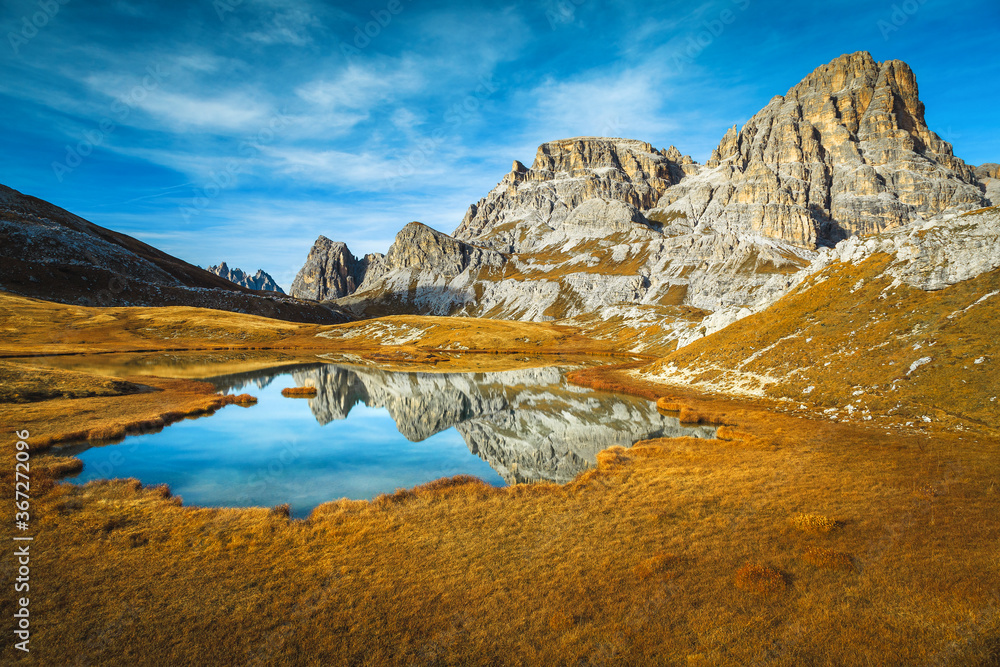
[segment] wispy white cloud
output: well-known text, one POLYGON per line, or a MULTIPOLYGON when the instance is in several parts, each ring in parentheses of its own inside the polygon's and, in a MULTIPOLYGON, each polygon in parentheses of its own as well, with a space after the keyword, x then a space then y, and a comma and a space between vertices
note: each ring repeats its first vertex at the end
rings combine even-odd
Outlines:
POLYGON ((137 106, 156 118, 167 127, 175 131, 193 130, 246 131, 262 124, 274 111, 270 104, 258 100, 244 92, 233 92, 220 97, 208 98, 164 91, 146 96, 143 100, 135 102, 137 106))

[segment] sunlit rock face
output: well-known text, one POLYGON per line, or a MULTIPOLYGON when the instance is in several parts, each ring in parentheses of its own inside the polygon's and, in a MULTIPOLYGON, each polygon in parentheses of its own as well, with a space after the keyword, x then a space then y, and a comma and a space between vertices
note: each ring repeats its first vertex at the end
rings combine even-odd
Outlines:
POLYGON ((685 213, 691 220, 708 220, 715 226, 737 226, 808 248, 820 241, 836 241, 849 236, 873 233, 946 212, 974 209, 986 203, 971 167, 953 155, 952 147, 927 127, 914 72, 902 61, 876 62, 868 52, 860 52, 840 57, 818 68, 783 96, 777 96, 740 129, 732 128, 723 138, 703 173, 664 194, 658 205, 665 210, 685 213))
POLYGON ((319 392, 309 405, 320 424, 346 418, 352 408, 359 404, 388 410, 401 434, 413 441, 421 441, 452 426, 462 435, 471 452, 486 460, 508 483, 542 481, 566 482, 596 463, 596 453, 613 445, 630 446, 639 440, 654 437, 714 437, 715 427, 683 427, 677 419, 659 414, 651 402, 639 398, 600 393, 567 384, 560 369, 550 368, 472 374, 400 373, 364 368, 329 365, 292 374, 297 384, 315 386, 319 392))
MULTIPOLYGON (((638 210, 652 208, 667 189, 679 181, 694 164, 690 157, 682 156, 675 147, 663 152, 642 141, 599 137, 579 137, 545 143, 538 147, 535 159, 529 170, 516 160, 511 171, 494 190, 469 209, 454 236, 462 240, 473 241, 495 233, 496 224, 521 219, 545 225, 557 225, 567 219, 574 209, 588 200, 603 199, 625 203, 638 210)), ((601 236, 603 232, 601 220, 593 220, 593 236, 601 236)), ((518 247, 517 239, 511 236, 511 246, 518 247)))

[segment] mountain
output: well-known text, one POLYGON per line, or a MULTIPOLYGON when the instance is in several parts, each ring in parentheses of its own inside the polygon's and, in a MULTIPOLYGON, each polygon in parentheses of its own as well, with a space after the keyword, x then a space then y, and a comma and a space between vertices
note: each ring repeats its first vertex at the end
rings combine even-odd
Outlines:
POLYGON ((321 234, 310 251, 305 264, 295 277, 289 294, 297 298, 322 301, 339 298, 354 293, 365 278, 370 267, 382 258, 381 254, 371 254, 359 259, 352 254, 345 243, 332 241, 321 234))
POLYGON ((634 341, 636 351, 674 339, 686 343, 774 302, 797 283, 796 274, 810 266, 823 249, 842 241, 988 206, 998 187, 995 164, 973 168, 954 155, 952 147, 927 127, 914 73, 902 61, 877 62, 866 52, 841 56, 816 70, 782 96, 776 96, 741 128, 730 128, 704 166, 672 147, 662 151, 647 143, 629 139, 581 137, 541 144, 530 167, 518 162, 492 191, 470 207, 452 237, 413 222, 400 232, 387 255, 367 257, 362 268, 345 246, 320 237, 299 277, 334 276, 331 289, 292 291, 297 295, 331 299, 360 317, 388 314, 458 315, 523 320, 560 320, 581 326, 590 334, 634 341))
POLYGON ((192 306, 252 314, 299 322, 334 323, 349 321, 351 317, 335 306, 293 299, 276 293, 264 294, 255 292, 179 259, 128 236, 101 227, 49 203, 0 185, 0 290, 61 303, 98 306, 192 306))
POLYGON ((953 147, 927 128, 914 74, 907 64, 897 60, 878 63, 866 51, 843 56, 814 71, 783 96, 777 96, 740 129, 732 128, 721 141, 704 170, 668 193, 658 202, 658 210, 686 214, 690 220, 741 227, 806 247, 835 242, 852 235, 872 233, 938 214, 978 208, 987 204, 972 168, 953 155, 953 147))
POLYGON ((224 278, 232 282, 252 290, 261 291, 271 291, 283 294, 285 293, 276 283, 270 275, 260 269, 252 276, 247 274, 238 268, 229 268, 226 262, 222 262, 220 265, 208 267, 207 271, 224 278))

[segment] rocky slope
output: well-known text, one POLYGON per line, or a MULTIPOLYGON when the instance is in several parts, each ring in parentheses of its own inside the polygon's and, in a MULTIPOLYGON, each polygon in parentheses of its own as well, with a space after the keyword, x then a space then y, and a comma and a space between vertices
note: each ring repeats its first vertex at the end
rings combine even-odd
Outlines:
POLYGON ((410 225, 395 241, 390 255, 407 256, 409 245, 424 243, 450 252, 417 250, 420 263, 374 262, 354 291, 337 302, 359 315, 426 313, 527 320, 560 320, 584 326, 589 334, 626 339, 637 350, 671 341, 689 342, 775 301, 801 279, 793 277, 817 259, 821 250, 847 238, 864 236, 987 206, 996 171, 986 164, 977 172, 954 155, 951 147, 927 127, 914 73, 901 61, 878 62, 864 52, 842 56, 819 68, 752 117, 744 127, 728 131, 706 165, 696 164, 674 147, 661 151, 642 141, 584 136, 541 145, 530 168, 519 162, 486 197, 471 206, 451 239, 429 229, 416 234, 410 225), (455 253, 475 259, 455 264, 455 253))
POLYGON ((284 290, 281 289, 269 274, 260 269, 252 276, 247 274, 238 268, 229 268, 226 262, 222 262, 220 265, 207 267, 209 272, 224 278, 232 282, 252 290, 261 291, 271 291, 284 294, 284 290))
POLYGON ((938 421, 954 425, 986 425, 1000 428, 1000 374, 994 369, 1000 354, 995 325, 1000 299, 1000 209, 990 208, 890 231, 864 239, 852 238, 824 252, 798 277, 796 286, 779 300, 637 372, 644 379, 727 393, 778 398, 793 406, 819 406, 834 420, 864 420, 898 418, 912 426, 938 421))
POLYGON ((51 204, 0 185, 0 290, 61 303, 98 306, 162 306, 183 305, 246 313, 300 322, 333 323, 349 321, 350 317, 336 306, 292 299, 278 294, 260 294, 160 251, 133 238, 96 225, 51 204))

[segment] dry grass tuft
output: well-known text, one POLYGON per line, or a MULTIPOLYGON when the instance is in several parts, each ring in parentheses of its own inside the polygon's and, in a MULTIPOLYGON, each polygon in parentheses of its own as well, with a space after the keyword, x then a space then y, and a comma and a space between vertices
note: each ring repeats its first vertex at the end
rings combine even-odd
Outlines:
MULTIPOLYGON (((656 406, 659 411, 671 413, 679 413, 679 419, 681 423, 696 424, 717 424, 722 423, 721 419, 712 416, 682 403, 671 397, 664 396, 656 399, 656 406)), ((595 386, 594 379, 593 374, 580 383, 589 386, 595 386)))
POLYGON ((309 386, 303 386, 305 387, 286 388, 281 391, 281 394, 286 397, 299 398, 314 398, 317 394, 317 388, 309 386))
POLYGON ((803 560, 817 568, 844 570, 854 570, 855 568, 853 557, 847 553, 821 547, 814 546, 808 548, 803 555, 803 560))
POLYGON ((242 407, 248 407, 257 404, 258 398, 246 393, 238 395, 227 395, 227 403, 238 405, 242 407))
POLYGON ((674 568, 681 560, 675 555, 664 552, 655 555, 638 563, 633 569, 634 574, 641 579, 648 579, 656 575, 673 576, 674 573, 669 571, 674 568))
POLYGON ((792 525, 797 529, 803 532, 813 533, 817 534, 824 533, 828 533, 840 527, 842 523, 825 515, 809 513, 810 514, 798 514, 791 519, 792 525))
POLYGON ((551 631, 561 633, 570 630, 575 624, 575 619, 571 615, 561 611, 556 611, 550 615, 548 624, 551 631))
POLYGON ((764 595, 772 594, 784 589, 786 585, 784 577, 780 572, 766 565, 754 564, 747 564, 738 569, 735 578, 735 585, 739 589, 764 595))
POLYGON ((679 418, 682 423, 696 424, 705 423, 710 423, 712 419, 705 415, 696 411, 686 407, 682 407, 679 418))
POLYGON ((683 408, 683 406, 670 397, 659 397, 656 402, 657 409, 666 412, 680 412, 683 408))

